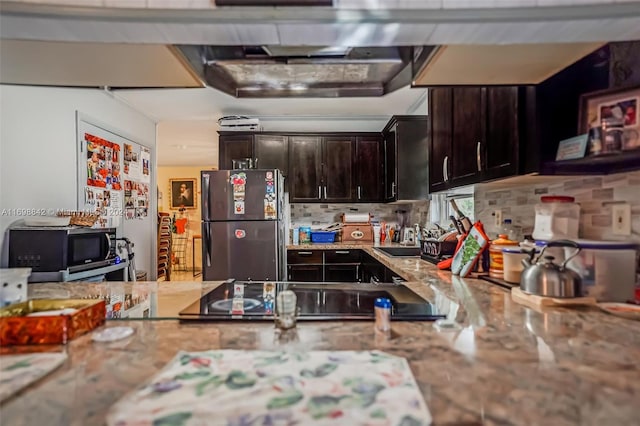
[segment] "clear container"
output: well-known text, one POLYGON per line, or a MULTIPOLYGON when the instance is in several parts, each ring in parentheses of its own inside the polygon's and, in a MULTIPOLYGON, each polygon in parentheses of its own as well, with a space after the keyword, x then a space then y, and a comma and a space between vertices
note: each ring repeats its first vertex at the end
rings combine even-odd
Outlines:
POLYGON ((534 230, 532 235, 535 240, 549 241, 559 239, 574 239, 578 238, 580 215, 580 206, 576 203, 574 197, 558 196, 543 196, 540 203, 535 206, 535 217, 534 230))
POLYGON ((512 248, 506 248, 502 250, 503 257, 504 281, 515 284, 520 282, 521 273, 524 269, 524 266, 521 261, 528 258, 529 254, 519 247, 512 248))
MULTIPOLYGON (((632 242, 621 242, 586 240, 575 240, 581 250, 579 254, 568 262, 567 267, 578 273, 582 279, 583 292, 587 295, 595 297, 599 302, 626 302, 635 298, 636 273, 636 260, 638 245, 632 242)), ((574 248, 564 247, 565 255, 569 255, 574 252, 574 248)))
POLYGON ((375 328, 380 331, 385 332, 390 330, 391 326, 390 321, 392 304, 389 298, 377 298, 374 303, 375 321, 375 328))

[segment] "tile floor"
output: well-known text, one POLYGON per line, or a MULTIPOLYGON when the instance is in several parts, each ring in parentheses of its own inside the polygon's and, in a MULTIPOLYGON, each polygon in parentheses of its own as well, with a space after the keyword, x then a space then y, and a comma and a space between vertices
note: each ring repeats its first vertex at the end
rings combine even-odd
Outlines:
POLYGON ((202 281, 202 276, 201 274, 196 277, 193 276, 193 272, 190 270, 186 271, 172 271, 171 274, 171 282, 182 281, 191 281, 189 282, 198 281, 202 281))

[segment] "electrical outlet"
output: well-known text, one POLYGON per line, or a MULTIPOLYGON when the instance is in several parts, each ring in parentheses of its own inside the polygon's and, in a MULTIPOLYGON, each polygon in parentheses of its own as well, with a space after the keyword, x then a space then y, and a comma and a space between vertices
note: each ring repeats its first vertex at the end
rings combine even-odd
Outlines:
POLYGON ((613 234, 627 236, 631 235, 631 207, 629 203, 621 203, 617 204, 612 204, 612 228, 613 234))
POLYGON ((494 222, 495 226, 500 227, 503 223, 503 215, 502 210, 499 209, 494 211, 494 222))

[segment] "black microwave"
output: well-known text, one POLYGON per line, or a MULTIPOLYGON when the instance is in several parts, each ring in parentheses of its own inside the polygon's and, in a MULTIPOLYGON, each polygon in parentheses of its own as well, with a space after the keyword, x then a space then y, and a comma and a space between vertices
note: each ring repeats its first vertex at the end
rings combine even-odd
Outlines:
POLYGON ((32 268, 32 272, 52 272, 65 271, 70 273, 83 271, 119 263, 119 259, 116 254, 116 228, 97 229, 71 226, 65 227, 24 227, 10 228, 9 237, 9 267, 27 267, 32 268))

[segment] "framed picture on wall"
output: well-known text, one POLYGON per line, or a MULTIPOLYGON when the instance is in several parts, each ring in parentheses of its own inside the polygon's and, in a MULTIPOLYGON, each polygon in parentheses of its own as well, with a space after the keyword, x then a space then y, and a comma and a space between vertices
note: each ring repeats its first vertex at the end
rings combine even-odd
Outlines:
POLYGON ((196 179, 188 178, 182 178, 178 179, 170 179, 170 205, 171 209, 177 209, 181 208, 194 209, 196 208, 196 179))
POLYGON ((621 126, 621 138, 620 145, 623 150, 640 149, 640 86, 631 87, 610 89, 585 94, 580 97, 579 120, 579 133, 588 133, 590 128, 594 126, 599 127, 603 122, 618 121, 621 126))

